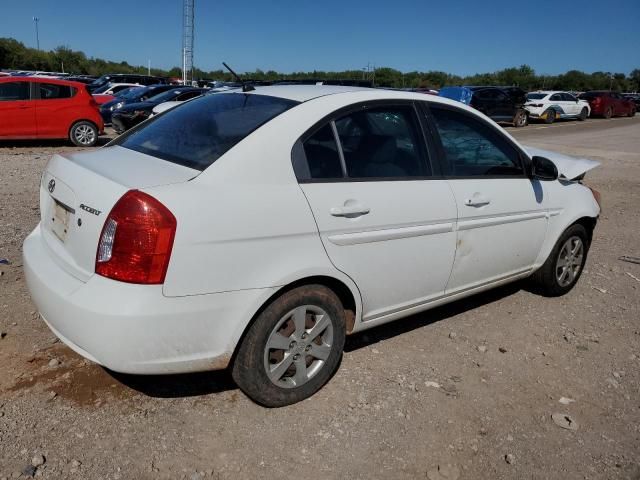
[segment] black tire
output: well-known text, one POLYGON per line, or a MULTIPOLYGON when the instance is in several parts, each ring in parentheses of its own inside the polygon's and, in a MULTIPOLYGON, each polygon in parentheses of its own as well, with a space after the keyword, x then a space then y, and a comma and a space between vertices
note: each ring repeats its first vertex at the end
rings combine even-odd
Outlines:
POLYGON ((608 107, 605 112, 604 114, 604 118, 607 119, 609 119, 613 117, 613 111, 612 107, 608 107))
POLYGON ((313 395, 330 379, 337 369, 342 357, 346 334, 346 329, 344 308, 336 294, 327 287, 320 285, 309 285, 296 288, 286 292, 269 304, 258 316, 245 334, 234 359, 231 371, 233 379, 243 392, 255 402, 267 407, 281 407, 301 401, 313 395), (324 347, 329 353, 325 360, 320 360, 307 353, 314 345, 323 346, 325 338, 319 338, 328 332, 329 326, 304 349, 304 339, 308 332, 310 338, 314 324, 320 317, 308 312, 306 308, 316 308, 326 312, 332 330, 330 348, 324 347), (283 362, 289 357, 293 358, 279 380, 272 380, 266 370, 271 366, 283 362), (286 349, 269 349, 267 346, 274 333, 294 344, 298 341, 297 346, 286 349), (306 373, 319 365, 318 369, 299 385, 295 387, 295 376, 298 372, 296 356, 304 362, 303 368, 306 373), (295 328, 293 311, 297 308, 303 308, 304 328, 305 335, 298 335, 298 330, 286 331, 290 327, 295 328), (280 359, 273 359, 274 355, 280 355, 280 359))
POLYGON ((632 108, 630 111, 628 116, 630 117, 634 117, 636 113, 635 109, 632 108))
POLYGON ((587 119, 588 115, 588 111, 586 107, 583 107, 577 120, 584 121, 587 119))
POLYGON ((545 296, 552 297, 564 295, 572 289, 580 278, 585 265, 590 245, 590 238, 584 226, 579 224, 574 224, 563 233, 557 242, 544 264, 531 276, 531 280, 539 293, 545 296), (559 271, 563 267, 559 267, 559 259, 565 245, 569 240, 574 238, 580 238, 583 247, 581 260, 579 262, 579 268, 569 283, 564 285, 560 283, 558 277, 559 271))
POLYGON ((79 121, 72 125, 69 131, 69 140, 75 145, 81 147, 92 147, 96 145, 99 133, 96 125, 88 121, 79 121))
POLYGON ((527 126, 528 122, 528 117, 526 111, 522 110, 518 110, 515 115, 513 121, 513 125, 515 128, 519 128, 527 126))
POLYGON ((555 110, 551 108, 547 110, 545 118, 545 123, 548 124, 553 124, 556 119, 557 114, 555 110))

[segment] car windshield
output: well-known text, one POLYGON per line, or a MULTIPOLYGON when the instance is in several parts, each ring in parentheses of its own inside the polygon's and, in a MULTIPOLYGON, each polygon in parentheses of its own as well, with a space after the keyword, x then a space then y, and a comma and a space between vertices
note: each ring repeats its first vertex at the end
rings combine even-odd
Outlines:
POLYGON ((143 128, 135 129, 115 140, 112 144, 117 145, 198 170, 204 170, 230 149, 259 127, 299 103, 286 99, 256 94, 222 93, 202 97, 193 101, 185 103, 145 124, 143 128))
POLYGON ((180 93, 187 90, 183 89, 172 89, 167 91, 160 93, 147 99, 148 102, 159 103, 172 100, 180 93))
POLYGON ((113 95, 116 97, 120 97, 120 98, 124 97, 130 93, 141 87, 130 87, 126 88, 114 93, 113 95))
POLYGON ((106 83, 106 84, 98 88, 93 91, 94 94, 101 94, 112 88, 112 87, 111 83, 106 83))
POLYGON ((545 93, 530 93, 528 94, 527 95, 527 100, 537 100, 545 98, 548 95, 545 93))

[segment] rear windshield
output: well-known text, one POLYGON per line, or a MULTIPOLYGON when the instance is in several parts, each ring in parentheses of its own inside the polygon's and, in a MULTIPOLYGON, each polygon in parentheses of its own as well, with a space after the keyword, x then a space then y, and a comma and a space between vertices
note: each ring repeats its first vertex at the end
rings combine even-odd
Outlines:
POLYGON ((530 93, 528 94, 527 95, 527 99, 530 100, 535 100, 542 99, 548 95, 545 93, 530 93))
POLYGON ((219 93, 205 96, 175 108, 147 123, 141 128, 132 131, 115 140, 112 144, 120 146, 198 170, 204 170, 230 149, 259 127, 297 104, 296 101, 256 94, 219 93))

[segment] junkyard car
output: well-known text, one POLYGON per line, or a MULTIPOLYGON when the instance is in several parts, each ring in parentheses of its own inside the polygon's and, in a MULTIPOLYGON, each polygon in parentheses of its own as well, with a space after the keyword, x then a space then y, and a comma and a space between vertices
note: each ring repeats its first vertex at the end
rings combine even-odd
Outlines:
POLYGON ((28 288, 44 320, 61 340, 81 355, 118 372, 156 374, 230 368, 236 383, 254 400, 266 406, 281 406, 301 400, 318 391, 338 368, 346 335, 379 325, 516 280, 531 277, 543 295, 568 293, 581 275, 599 213, 598 194, 580 182, 596 162, 523 147, 487 117, 461 103, 418 93, 345 87, 291 85, 205 95, 178 106, 119 137, 104 148, 88 153, 57 154, 49 162, 40 182, 41 222, 24 242, 24 266, 28 288))

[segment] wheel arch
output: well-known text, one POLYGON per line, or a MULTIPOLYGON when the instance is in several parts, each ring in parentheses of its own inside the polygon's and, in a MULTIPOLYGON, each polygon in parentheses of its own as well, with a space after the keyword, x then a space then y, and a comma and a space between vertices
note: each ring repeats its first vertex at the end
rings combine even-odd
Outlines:
POLYGON ((541 267, 545 263, 552 251, 561 235, 569 228, 574 225, 579 224, 583 226, 587 232, 589 245, 590 246, 597 221, 598 216, 584 212, 573 217, 571 221, 567 222, 565 225, 554 230, 553 236, 546 241, 542 250, 539 255, 535 266, 534 271, 541 267))
POLYGON ((307 285, 321 285, 326 287, 333 291, 339 298, 345 310, 346 332, 348 334, 352 333, 359 318, 361 318, 362 304, 360 293, 355 284, 346 279, 342 279, 326 274, 321 274, 303 277, 281 286, 265 300, 252 316, 250 320, 245 324, 240 334, 237 338, 229 363, 229 365, 233 364, 239 348, 248 331, 263 311, 276 299, 283 294, 296 288, 307 285))

